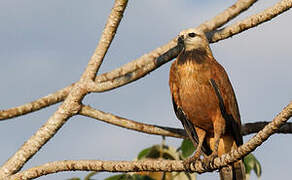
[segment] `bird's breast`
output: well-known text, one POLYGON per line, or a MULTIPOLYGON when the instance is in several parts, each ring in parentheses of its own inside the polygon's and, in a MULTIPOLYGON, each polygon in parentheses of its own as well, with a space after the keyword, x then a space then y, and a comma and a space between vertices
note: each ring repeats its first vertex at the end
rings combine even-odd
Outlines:
POLYGON ((208 68, 208 65, 202 64, 197 64, 190 62, 185 63, 178 66, 179 88, 179 94, 182 108, 187 115, 190 120, 197 126, 202 128, 210 132, 214 131, 213 130, 213 126, 212 117, 217 115, 220 110, 218 104, 218 100, 212 87, 209 81, 212 77, 211 68, 212 67, 208 68))

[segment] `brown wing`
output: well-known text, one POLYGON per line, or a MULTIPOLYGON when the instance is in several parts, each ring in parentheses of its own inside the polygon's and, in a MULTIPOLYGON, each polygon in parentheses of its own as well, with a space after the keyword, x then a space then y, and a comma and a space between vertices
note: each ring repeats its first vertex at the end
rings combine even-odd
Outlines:
POLYGON ((243 144, 243 141, 242 136, 240 132, 241 127, 241 123, 238 105, 237 102, 233 88, 227 74, 224 69, 221 65, 217 64, 217 70, 213 80, 214 81, 212 85, 219 100, 219 104, 222 115, 225 118, 226 122, 226 129, 230 129, 232 135, 235 139, 237 145, 239 146, 243 144))
MULTIPOLYGON (((186 115, 183 111, 181 107, 181 103, 180 103, 178 83, 176 80, 176 62, 175 60, 172 64, 170 69, 169 84, 172 97, 172 101, 174 110, 177 117, 181 122, 190 139, 195 147, 197 146, 198 142, 199 142, 197 133, 196 132, 195 127, 191 121, 189 121, 186 115)), ((202 151, 206 154, 208 155, 212 152, 210 148, 207 144, 208 143, 204 142, 202 147, 202 151)))

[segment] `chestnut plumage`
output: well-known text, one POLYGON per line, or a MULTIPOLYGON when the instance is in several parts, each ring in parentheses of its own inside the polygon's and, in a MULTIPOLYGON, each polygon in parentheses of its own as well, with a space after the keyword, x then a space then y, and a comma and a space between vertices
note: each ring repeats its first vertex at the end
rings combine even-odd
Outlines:
MULTIPOLYGON (((197 147, 196 151, 192 157, 185 161, 185 165, 189 167, 191 163, 200 158, 203 152, 205 156, 203 162, 208 163, 216 157, 228 152, 237 147, 242 145, 243 141, 240 132, 241 123, 239 111, 235 95, 230 81, 227 74, 224 69, 214 58, 207 39, 204 33, 199 31, 193 31, 185 32, 179 37, 179 43, 184 43, 184 48, 172 64, 170 69, 169 84, 172 97, 173 105, 177 118, 181 121, 189 137, 193 143, 197 147)), ((231 165, 220 169, 220 177, 224 180, 241 180, 245 179, 245 172, 242 160, 239 160, 231 165)))

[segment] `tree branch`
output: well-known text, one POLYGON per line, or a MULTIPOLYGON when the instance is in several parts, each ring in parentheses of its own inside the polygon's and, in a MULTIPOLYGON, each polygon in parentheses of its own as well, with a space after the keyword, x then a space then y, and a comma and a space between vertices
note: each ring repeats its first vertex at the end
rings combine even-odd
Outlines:
POLYGON ((36 178, 41 176, 59 172, 66 171, 96 171, 119 172, 128 172, 151 171, 165 171, 169 172, 176 171, 185 171, 182 161, 166 160, 155 160, 133 161, 110 161, 88 160, 67 160, 65 161, 58 161, 47 163, 43 165, 26 170, 18 173, 12 176, 7 177, 5 180, 12 180, 19 179, 23 180, 36 178))
POLYGON ((105 29, 112 31, 112 33, 104 32, 100 41, 106 41, 98 44, 101 49, 96 51, 90 61, 88 66, 82 76, 79 82, 75 83, 69 94, 62 105, 58 109, 49 119, 29 140, 25 142, 15 154, 1 167, 0 172, 0 179, 7 176, 8 176, 20 170, 23 166, 46 142, 53 137, 56 133, 69 118, 74 115, 77 114, 81 107, 81 101, 88 92, 87 89, 87 82, 89 82, 93 73, 95 77, 95 74, 102 60, 103 59, 98 59, 101 53, 109 47, 110 41, 106 40, 114 38, 109 36, 114 36, 114 33, 118 27, 120 20, 125 9, 127 4, 127 0, 116 0, 113 8, 107 22, 105 29), (100 47, 101 45, 105 47, 100 47))
MULTIPOLYGON (((38 167, 32 168, 9 177, 6 179, 29 179, 39 177, 47 174, 54 173, 62 171, 74 171, 78 170, 87 171, 97 171, 120 172, 156 171, 165 171, 169 172, 174 171, 186 171, 183 165, 182 161, 159 160, 133 161, 108 161, 86 160, 81 160, 77 161, 60 161, 48 163, 38 167)), ((213 162, 206 166, 202 164, 201 160, 196 161, 190 169, 195 172, 202 173, 208 171, 212 171, 235 161, 241 158, 254 150, 266 140, 280 128, 292 115, 292 102, 282 110, 275 118, 251 139, 249 141, 238 148, 226 154, 224 154, 220 157, 215 158, 213 162)))
MULTIPOLYGON (((87 106, 83 105, 79 113, 81 115, 99 120, 113 125, 132 130, 149 134, 165 136, 179 138, 188 138, 184 129, 168 127, 161 126, 142 123, 118 116, 95 109, 89 106, 87 106)), ((251 134, 256 133, 263 129, 266 125, 270 123, 271 122, 257 122, 253 123, 247 123, 242 125, 241 129, 241 133, 243 136, 251 134)), ((277 133, 288 134, 292 134, 292 123, 285 123, 277 132, 277 133)))
POLYGON ((41 98, 26 104, 16 107, 11 108, 6 110, 0 110, 0 121, 2 120, 6 120, 12 118, 36 111, 51 105, 55 104, 64 100, 68 95, 74 84, 71 85, 66 87, 60 90, 41 98))
POLYGON ((106 24, 101 37, 95 51, 90 59, 87 67, 85 71, 85 72, 81 78, 81 82, 83 79, 88 80, 94 80, 96 74, 99 69, 101 64, 102 64, 104 57, 115 35, 117 28, 118 27, 123 16, 123 13, 128 2, 128 0, 116 0, 109 16, 106 24))
POLYGON ((210 20, 207 21, 201 24, 198 28, 205 32, 213 31, 214 30, 220 27, 225 24, 231 20, 236 17, 243 12, 253 5, 258 0, 238 0, 237 2, 222 12, 220 13, 210 20))
POLYGON ((166 136, 181 138, 185 138, 186 134, 184 130, 182 129, 173 128, 147 124, 141 123, 114 115, 109 113, 107 113, 94 109, 89 106, 87 106, 83 105, 79 113, 81 115, 93 118, 110 124, 136 131, 145 133, 150 134, 166 136))
POLYGON ((288 10, 292 7, 292 1, 290 0, 282 0, 271 7, 257 14, 251 16, 241 21, 235 23, 225 28, 215 31, 211 32, 207 35, 210 43, 214 43, 219 41, 233 36, 241 32, 249 29, 259 25, 270 20, 288 10))

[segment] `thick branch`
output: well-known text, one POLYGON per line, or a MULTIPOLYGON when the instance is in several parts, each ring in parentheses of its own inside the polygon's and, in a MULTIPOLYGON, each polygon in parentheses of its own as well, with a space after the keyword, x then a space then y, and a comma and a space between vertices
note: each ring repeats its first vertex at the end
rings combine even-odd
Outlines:
POLYGON ((128 172, 151 171, 165 171, 169 172, 176 171, 185 171, 182 161, 166 160, 156 160, 134 161, 110 161, 88 160, 69 160, 67 161, 59 161, 47 163, 43 165, 26 170, 18 173, 14 175, 7 178, 7 180, 16 180, 14 179, 24 180, 36 178, 41 176, 64 171, 96 171, 119 172, 128 172))
MULTIPOLYGON (((89 64, 89 68, 86 69, 82 76, 81 80, 74 85, 69 94, 62 105, 58 109, 49 119, 29 140, 25 142, 15 154, 1 167, 0 172, 0 179, 6 176, 8 176, 18 171, 22 168, 25 163, 51 138, 53 137, 66 121, 68 119, 79 111, 81 107, 81 101, 88 92, 87 89, 87 83, 90 79, 85 78, 90 78, 93 69, 98 69, 97 67, 100 63, 94 63, 92 58, 89 64)), ((111 14, 108 20, 107 26, 111 26, 110 28, 114 33, 119 23, 116 23, 116 21, 120 21, 120 19, 125 9, 128 0, 116 0, 114 4, 114 8, 112 9, 111 14)), ((104 34, 108 34, 105 31, 104 34)), ((104 48, 103 46, 99 48, 104 48)), ((100 40, 104 40, 103 38, 100 40)))
POLYGON ((208 38, 211 44, 221 40, 231 37, 241 32, 249 29, 259 25, 270 20, 288 10, 292 7, 292 1, 290 0, 282 0, 271 7, 257 14, 251 16, 241 21, 235 23, 227 27, 220 30, 215 31, 208 34, 208 38))

